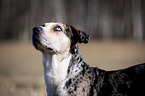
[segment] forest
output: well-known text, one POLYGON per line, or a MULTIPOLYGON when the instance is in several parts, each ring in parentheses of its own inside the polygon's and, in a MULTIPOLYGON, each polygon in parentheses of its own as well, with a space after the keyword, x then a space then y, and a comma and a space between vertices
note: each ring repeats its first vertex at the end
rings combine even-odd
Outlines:
POLYGON ((90 34, 92 39, 103 40, 131 40, 140 42, 144 41, 145 37, 145 0, 0 0, 0 30, 1 28, 0 35, 0 40, 10 40, 27 41, 31 40, 32 28, 35 26, 39 26, 47 22, 60 22, 68 24, 76 27, 76 28, 81 30, 90 34))

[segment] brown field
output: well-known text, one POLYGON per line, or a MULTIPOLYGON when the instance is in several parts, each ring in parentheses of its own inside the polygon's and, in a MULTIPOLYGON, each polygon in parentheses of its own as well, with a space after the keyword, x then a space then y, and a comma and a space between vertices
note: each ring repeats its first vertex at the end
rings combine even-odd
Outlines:
MULTIPOLYGON (((43 76, 43 70, 42 63, 41 65, 42 59, 41 52, 36 51, 31 44, 32 43, 12 42, 2 42, 4 43, 0 43, 0 96, 46 96, 46 94, 43 76)), ((145 62, 145 43, 125 42, 105 42, 93 41, 86 45, 85 44, 79 45, 80 49, 80 50, 85 61, 92 66, 96 66, 103 69, 108 70, 113 70, 123 68, 140 63, 145 62)))

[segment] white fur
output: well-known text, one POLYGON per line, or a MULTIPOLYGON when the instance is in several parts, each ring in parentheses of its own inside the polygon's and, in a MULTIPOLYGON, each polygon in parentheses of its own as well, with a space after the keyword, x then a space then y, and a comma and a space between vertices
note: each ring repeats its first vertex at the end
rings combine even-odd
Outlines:
POLYGON ((49 95, 53 95, 56 91, 54 91, 57 90, 57 92, 63 96, 66 96, 67 94, 65 90, 63 90, 64 83, 67 75, 67 71, 69 64, 70 60, 72 56, 70 53, 67 52, 63 54, 53 54, 43 53, 43 60, 44 74, 46 86, 47 91, 48 95, 49 96, 49 95), (56 90, 55 88, 55 86, 58 86, 58 88, 56 90))

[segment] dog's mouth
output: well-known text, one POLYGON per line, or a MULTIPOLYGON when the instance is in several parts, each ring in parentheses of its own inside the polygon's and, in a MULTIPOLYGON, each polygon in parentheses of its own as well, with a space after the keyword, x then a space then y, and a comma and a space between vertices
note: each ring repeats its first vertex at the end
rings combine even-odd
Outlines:
POLYGON ((38 36, 33 34, 32 37, 32 41, 33 45, 37 50, 38 48, 39 43, 40 45, 40 39, 39 41, 38 36))
POLYGON ((37 42, 33 44, 36 49, 41 51, 44 52, 48 52, 52 53, 56 51, 52 48, 44 45, 43 45, 39 42, 37 42))
MULTIPOLYGON (((54 52, 54 49, 52 47, 48 47, 47 44, 42 44, 42 41, 40 39, 40 32, 38 32, 42 29, 35 27, 37 28, 33 28, 32 42, 34 47, 38 50, 42 51, 42 52, 46 51, 47 52, 54 52)), ((43 43, 45 43, 44 40, 43 43)))
POLYGON ((55 51, 51 48, 49 47, 48 47, 46 48, 51 52, 55 51))
POLYGON ((44 52, 44 51, 48 52, 52 52, 56 51, 52 48, 42 44, 38 37, 37 36, 33 36, 32 39, 33 45, 36 49, 41 51, 44 52))

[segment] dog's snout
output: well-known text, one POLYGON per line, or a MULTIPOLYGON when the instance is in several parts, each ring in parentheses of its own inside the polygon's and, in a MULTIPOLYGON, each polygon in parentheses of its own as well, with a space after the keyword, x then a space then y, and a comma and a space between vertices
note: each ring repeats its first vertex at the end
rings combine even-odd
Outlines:
POLYGON ((34 27, 33 30, 34 33, 38 33, 42 31, 42 28, 40 27, 34 27))

